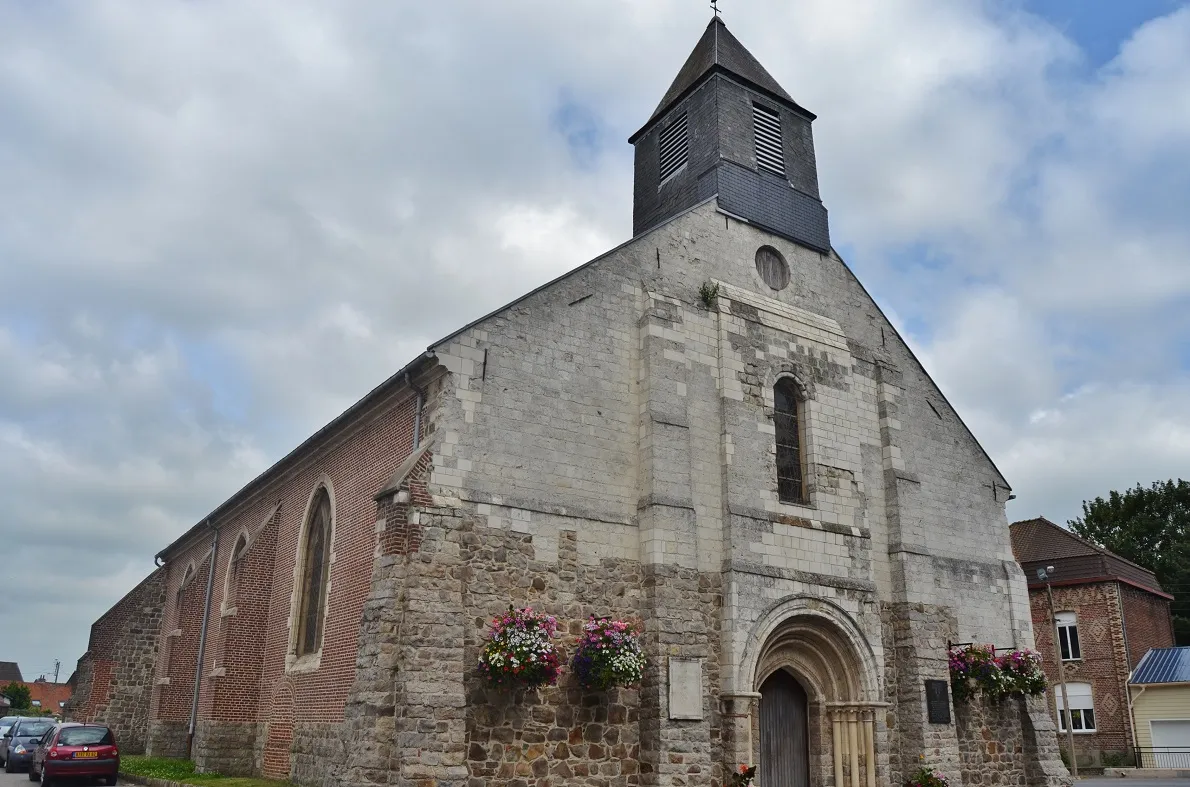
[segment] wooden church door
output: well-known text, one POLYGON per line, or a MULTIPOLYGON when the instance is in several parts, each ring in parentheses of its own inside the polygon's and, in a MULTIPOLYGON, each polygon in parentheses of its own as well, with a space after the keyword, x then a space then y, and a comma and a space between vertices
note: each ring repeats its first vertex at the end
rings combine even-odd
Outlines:
POLYGON ((808 726, 808 699, 806 693, 797 680, 783 670, 778 670, 764 682, 760 690, 760 763, 758 784, 764 787, 809 787, 808 726))

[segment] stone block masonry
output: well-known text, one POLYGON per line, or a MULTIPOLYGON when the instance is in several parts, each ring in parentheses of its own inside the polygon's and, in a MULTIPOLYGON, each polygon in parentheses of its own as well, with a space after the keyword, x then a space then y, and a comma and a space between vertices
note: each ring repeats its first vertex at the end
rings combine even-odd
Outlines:
POLYGON ((64 710, 67 720, 107 724, 112 727, 123 750, 131 754, 143 753, 146 745, 145 732, 148 721, 165 595, 165 571, 159 568, 147 577, 92 625, 87 652, 79 659, 72 696, 64 710))

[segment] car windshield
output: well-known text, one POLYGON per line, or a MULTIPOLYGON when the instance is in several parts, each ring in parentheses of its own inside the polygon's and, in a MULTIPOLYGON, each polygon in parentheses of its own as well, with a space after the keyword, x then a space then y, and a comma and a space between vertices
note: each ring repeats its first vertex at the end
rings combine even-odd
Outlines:
POLYGON ((50 721, 46 722, 38 721, 26 722, 21 724, 17 732, 18 735, 24 737, 39 737, 43 735, 54 726, 54 722, 50 721))
POLYGON ((112 737, 109 729, 105 727, 67 727, 60 732, 57 745, 66 746, 104 745, 111 744, 112 737))

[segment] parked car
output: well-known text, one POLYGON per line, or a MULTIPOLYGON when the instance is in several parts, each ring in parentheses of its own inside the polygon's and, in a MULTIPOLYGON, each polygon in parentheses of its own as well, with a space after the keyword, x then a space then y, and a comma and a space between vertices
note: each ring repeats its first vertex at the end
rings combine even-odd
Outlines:
MULTIPOLYGON (((7 716, 3 717, 0 717, 0 753, 3 749, 3 737, 13 725, 19 717, 15 716, 7 716)), ((2 756, 0 756, 0 765, 2 765, 4 760, 2 756)))
POLYGON ((6 773, 13 773, 27 768, 32 760, 33 754, 39 740, 56 725, 53 719, 41 717, 17 717, 12 726, 0 739, 0 756, 4 761, 4 769, 6 773))
POLYGON ((114 735, 108 727, 100 725, 73 723, 62 723, 46 732, 35 750, 29 772, 30 781, 40 781, 43 787, 48 787, 62 778, 73 777, 101 778, 104 784, 112 786, 117 784, 119 765, 119 754, 114 735))

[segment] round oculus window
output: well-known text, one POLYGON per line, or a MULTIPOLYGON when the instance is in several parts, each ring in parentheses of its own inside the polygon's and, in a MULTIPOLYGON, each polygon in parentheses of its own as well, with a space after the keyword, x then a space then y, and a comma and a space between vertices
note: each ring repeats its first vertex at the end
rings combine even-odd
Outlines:
POLYGON ((782 290, 789 285, 790 275, 788 266, 783 256, 773 247, 766 245, 758 249, 755 256, 755 262, 758 273, 766 284, 774 290, 782 290))

